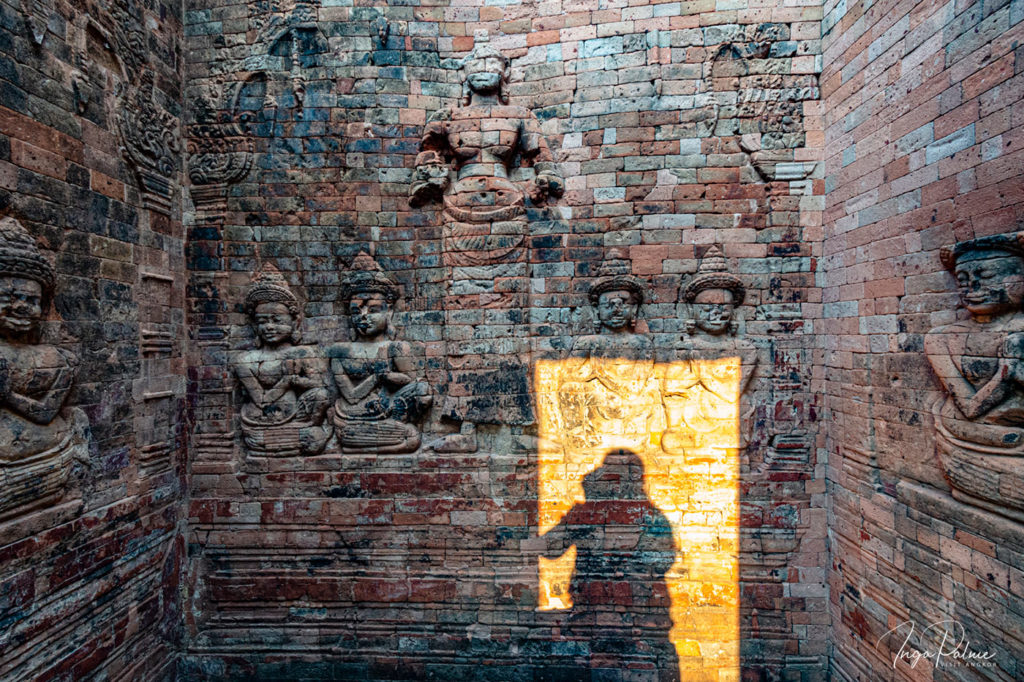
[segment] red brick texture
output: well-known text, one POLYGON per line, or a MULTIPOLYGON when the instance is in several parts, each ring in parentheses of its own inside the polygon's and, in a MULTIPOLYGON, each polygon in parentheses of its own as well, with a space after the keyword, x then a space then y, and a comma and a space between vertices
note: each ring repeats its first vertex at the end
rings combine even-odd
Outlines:
MULTIPOLYGON (((827 4, 825 8, 822 85, 826 155, 826 201, 822 260, 824 316, 818 323, 828 405, 830 585, 833 640, 832 669, 839 679, 974 679, 991 676, 1020 679, 1024 644, 1013 632, 1022 617, 1024 546, 1013 523, 953 500, 936 455, 931 407, 943 394, 923 351, 923 337, 931 328, 954 320, 957 303, 955 283, 939 262, 939 248, 957 241, 1015 230, 1024 212, 1024 150, 1019 149, 1024 62, 1016 45, 1024 34, 1019 8, 1011 3, 898 2, 827 4), (946 667, 927 659, 894 661, 904 637, 884 634, 909 620, 920 630, 937 621, 955 621, 963 626, 971 649, 995 653, 987 669, 945 658, 946 667)), ((923 652, 936 648, 915 640, 913 650, 923 652)))

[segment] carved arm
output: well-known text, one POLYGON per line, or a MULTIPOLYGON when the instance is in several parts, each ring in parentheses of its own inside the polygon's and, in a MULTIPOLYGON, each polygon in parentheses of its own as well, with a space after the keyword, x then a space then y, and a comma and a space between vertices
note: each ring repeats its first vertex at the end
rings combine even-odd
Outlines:
POLYGON ((931 334, 925 337, 926 352, 936 374, 960 411, 969 419, 977 419, 1005 400, 1011 387, 1010 379, 1014 373, 1014 367, 1011 360, 1000 358, 995 374, 979 389, 975 390, 974 386, 964 378, 956 365, 945 341, 939 335, 931 334))

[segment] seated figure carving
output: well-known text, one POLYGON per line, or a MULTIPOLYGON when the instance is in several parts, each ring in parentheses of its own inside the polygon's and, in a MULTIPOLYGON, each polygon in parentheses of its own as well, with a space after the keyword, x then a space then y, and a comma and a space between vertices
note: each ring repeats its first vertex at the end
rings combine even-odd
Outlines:
POLYGON ((248 291, 245 302, 246 311, 255 332, 257 348, 240 352, 233 358, 232 367, 244 395, 244 402, 240 411, 243 440, 251 455, 277 457, 320 454, 334 431, 326 417, 332 398, 329 388, 326 360, 312 347, 298 344, 301 338, 300 327, 300 304, 279 272, 268 268, 257 277, 248 291))
POLYGON ((942 249, 942 262, 956 278, 962 303, 970 318, 930 330, 925 340, 925 352, 948 397, 934 406, 938 453, 955 498, 1024 521, 1024 310, 1024 231, 979 238, 942 249))
POLYGON ((40 322, 50 306, 55 286, 55 271, 22 225, 12 217, 0 219, 0 518, 59 498, 63 493, 73 460, 86 459, 88 419, 80 408, 64 406, 76 376, 79 360, 71 351, 40 341, 40 322))
POLYGON ((564 365, 559 393, 559 406, 566 432, 567 446, 571 448, 629 448, 642 453, 650 445, 652 436, 664 430, 664 413, 655 368, 651 338, 635 332, 635 323, 645 294, 641 281, 629 274, 629 262, 613 251, 602 265, 599 275, 587 293, 598 315, 599 333, 580 337, 575 340, 564 365))
POLYGON ((686 331, 677 350, 677 361, 668 366, 665 376, 665 405, 670 426, 662 441, 665 451, 688 451, 688 461, 701 457, 714 456, 712 450, 745 448, 750 419, 744 419, 737 429, 738 403, 757 369, 758 355, 755 345, 747 339, 736 336, 738 326, 734 318, 735 308, 744 302, 745 287, 739 278, 728 272, 726 258, 716 244, 707 251, 694 278, 683 289, 682 296, 692 316, 686 321, 686 331))
POLYGON ((394 306, 399 296, 399 287, 367 253, 360 253, 353 262, 352 271, 343 284, 342 299, 347 307, 353 338, 351 342, 335 344, 329 351, 330 367, 339 394, 335 405, 334 418, 341 447, 344 452, 389 453, 415 452, 421 442, 421 434, 417 424, 432 404, 431 390, 425 382, 416 379, 416 372, 422 368, 422 355, 412 344, 394 339, 392 320, 394 306))

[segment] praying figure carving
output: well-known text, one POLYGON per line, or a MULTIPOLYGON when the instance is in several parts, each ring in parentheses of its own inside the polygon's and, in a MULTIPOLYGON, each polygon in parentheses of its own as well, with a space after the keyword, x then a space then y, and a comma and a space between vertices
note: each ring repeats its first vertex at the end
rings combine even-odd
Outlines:
POLYGON ((256 336, 256 348, 238 353, 232 361, 232 369, 241 387, 244 401, 240 411, 243 440, 251 455, 269 457, 316 455, 323 451, 333 432, 327 413, 332 401, 326 361, 316 348, 301 344, 301 311, 299 302, 280 273, 268 266, 255 278, 246 296, 245 309, 256 336))
POLYGON ((750 341, 737 335, 738 327, 734 312, 745 300, 745 287, 738 277, 728 272, 726 259, 720 247, 713 245, 705 254, 694 278, 683 288, 682 298, 689 312, 684 334, 678 347, 676 361, 667 366, 665 376, 665 403, 669 427, 662 439, 662 446, 668 452, 688 452, 688 461, 703 456, 717 458, 714 451, 742 449, 746 446, 751 414, 742 415, 739 403, 757 369, 759 359, 756 346, 750 341))
POLYGON ((393 320, 394 307, 399 297, 399 285, 382 270, 371 256, 363 252, 354 260, 351 271, 343 283, 342 300, 347 308, 353 339, 349 342, 336 344, 329 349, 330 367, 339 394, 334 409, 334 419, 341 448, 345 452, 381 453, 406 453, 415 451, 421 443, 421 432, 417 425, 430 407, 433 401, 429 386, 416 378, 423 367, 423 352, 412 344, 395 339, 393 320))
POLYGON ((49 309, 54 294, 56 278, 54 268, 40 252, 34 240, 17 220, 8 216, 0 220, 0 518, 32 508, 60 498, 67 482, 73 461, 87 459, 88 418, 81 409, 65 405, 74 383, 79 362, 77 356, 69 350, 43 342, 40 338, 40 324, 49 309))
POLYGON ((941 261, 956 279, 962 304, 970 317, 930 330, 925 339, 925 353, 948 396, 934 407, 938 454, 954 496, 962 501, 1024 522, 1024 310, 1024 232, 1014 232, 961 242, 941 250, 941 261))
POLYGON ((559 393, 559 405, 566 434, 566 447, 573 449, 594 449, 629 448, 637 452, 645 452, 652 443, 652 436, 665 430, 664 415, 658 378, 655 369, 653 344, 648 336, 634 330, 644 296, 643 282, 630 274, 630 263, 614 250, 603 264, 588 293, 591 304, 597 313, 598 333, 577 337, 565 361, 559 393))

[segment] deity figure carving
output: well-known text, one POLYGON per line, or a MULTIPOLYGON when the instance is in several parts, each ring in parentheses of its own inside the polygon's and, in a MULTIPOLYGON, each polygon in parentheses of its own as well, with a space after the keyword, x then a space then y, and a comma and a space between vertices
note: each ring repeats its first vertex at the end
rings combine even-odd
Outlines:
POLYGON ((689 309, 690 317, 686 322, 686 331, 677 350, 677 360, 667 367, 665 375, 665 404, 670 427, 661 441, 665 451, 684 451, 695 454, 713 445, 713 449, 741 449, 746 446, 750 414, 740 417, 741 425, 736 424, 739 408, 738 402, 749 385, 758 365, 758 351, 753 343, 737 335, 738 325, 734 318, 735 310, 745 299, 745 287, 739 278, 728 272, 726 259, 718 246, 714 245, 704 255, 696 275, 683 289, 682 298, 689 309))
POLYGON ((925 338, 925 352, 948 396, 934 406, 938 453, 955 498, 1024 522, 1024 310, 1024 231, 967 240, 941 250, 942 263, 956 278, 962 303, 970 318, 932 329, 925 338))
POLYGON ((447 435, 431 446, 441 452, 475 451, 477 446, 475 425, 481 423, 521 425, 534 423, 529 385, 529 340, 522 310, 528 306, 527 197, 534 206, 563 193, 565 187, 536 117, 529 109, 509 104, 506 89, 510 71, 509 59, 488 43, 478 43, 463 62, 464 98, 462 106, 443 109, 432 115, 426 124, 410 190, 410 203, 416 207, 438 199, 443 203, 442 228, 443 261, 449 273, 448 291, 444 304, 446 313, 445 336, 449 375, 442 416, 461 425, 461 432, 447 435), (534 178, 525 182, 518 181, 531 171, 534 178))
POLYGON ((315 455, 322 452, 333 432, 327 413, 332 401, 326 359, 312 346, 301 345, 301 312, 299 302, 280 273, 267 267, 255 278, 245 298, 245 309, 256 336, 256 348, 239 352, 232 360, 232 369, 241 387, 244 401, 240 411, 242 439, 251 455, 269 457, 315 455))
POLYGON ((57 499, 63 494, 73 460, 86 460, 88 420, 82 409, 65 405, 75 379, 79 361, 71 351, 40 341, 40 323, 50 307, 56 283, 55 271, 22 225, 11 216, 0 219, 0 517, 57 499))
POLYGON ((426 125, 410 191, 412 205, 417 206, 442 198, 445 211, 445 240, 447 260, 453 265, 466 266, 517 261, 525 235, 525 195, 538 204, 548 196, 562 196, 564 184, 536 118, 529 109, 508 104, 506 86, 509 75, 509 60, 499 51, 485 42, 477 45, 464 62, 464 107, 435 111, 426 125), (518 156, 535 169, 536 177, 525 189, 508 177, 518 156), (449 169, 456 171, 456 182, 449 187, 449 169))
POLYGON ((644 285, 629 273, 629 262, 613 251, 602 265, 588 293, 598 319, 599 333, 577 337, 563 365, 562 381, 559 391, 559 405, 566 434, 566 446, 571 449, 594 448, 602 450, 627 447, 639 452, 647 451, 665 427, 659 381, 655 369, 653 345, 650 338, 635 331, 635 325, 644 296, 644 285))
POLYGON ((334 409, 334 419, 342 451, 386 454, 414 452, 421 444, 421 434, 417 424, 429 409, 433 401, 429 385, 415 378, 423 366, 423 352, 412 344, 396 340, 392 320, 395 304, 399 297, 399 285, 364 251, 353 262, 351 272, 343 283, 342 299, 347 308, 353 337, 351 342, 336 344, 329 349, 330 367, 339 394, 334 409))

